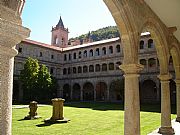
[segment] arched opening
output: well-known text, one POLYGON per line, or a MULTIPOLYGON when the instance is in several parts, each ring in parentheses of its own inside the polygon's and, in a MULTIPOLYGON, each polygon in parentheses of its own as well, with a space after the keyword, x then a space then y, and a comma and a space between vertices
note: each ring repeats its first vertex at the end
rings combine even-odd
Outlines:
POLYGON ((106 55, 106 47, 103 47, 102 50, 102 55, 106 55))
POLYGON ((99 48, 96 48, 96 50, 95 55, 97 56, 101 55, 100 54, 99 48))
POLYGON ((92 83, 88 82, 84 84, 83 87, 83 99, 86 101, 90 101, 94 100, 94 87, 92 83))
POLYGON ((148 61, 148 64, 149 68, 155 68, 156 66, 156 59, 152 58, 151 57, 148 61))
POLYGON ((88 71, 88 67, 87 66, 83 66, 83 73, 87 73, 88 71))
POLYGON ((141 59, 140 61, 140 65, 141 63, 144 67, 145 69, 147 67, 147 63, 145 59, 141 59))
POLYGON ((104 82, 100 82, 96 84, 96 100, 99 101, 105 101, 107 98, 107 84, 104 82))
POLYGON ((19 99, 19 84, 17 80, 14 80, 13 83, 13 104, 14 104, 18 103, 19 99))
POLYGON ((170 92, 171 104, 176 104, 176 85, 175 81, 171 79, 170 82, 170 92))
POLYGON ((109 94, 109 98, 111 102, 122 101, 123 103, 124 99, 124 79, 116 79, 118 80, 113 80, 110 85, 109 94))
POLYGON ((96 64, 95 69, 96 72, 100 72, 100 65, 98 64, 96 64))
POLYGON ((82 73, 82 67, 80 66, 78 66, 78 73, 82 73))
POLYGON ((78 101, 80 100, 80 92, 81 88, 79 84, 77 83, 73 85, 73 89, 72 98, 73 100, 78 101))
POLYGON ((140 42, 140 48, 139 46, 140 50, 143 49, 144 49, 144 41, 142 39, 140 42))
POLYGON ((76 72, 76 67, 73 67, 73 74, 76 74, 77 70, 76 72))
POLYGON ((109 46, 109 54, 113 54, 113 46, 109 46))
POLYGON ((107 65, 108 64, 104 63, 102 65, 102 71, 107 71, 107 65))
POLYGON ((114 70, 114 63, 109 63, 109 70, 114 70))
POLYGON ((89 53, 89 57, 93 57, 93 50, 91 49, 89 53))
POLYGON ((66 100, 70 100, 70 95, 71 89, 69 84, 65 84, 63 87, 63 98, 66 100))
POLYGON ((116 52, 119 53, 120 53, 120 47, 119 43, 116 47, 116 52))
POLYGON ((146 80, 143 82, 142 83, 140 87, 140 97, 141 103, 149 103, 156 102, 157 100, 157 87, 155 82, 151 80, 146 80))
POLYGON ((94 72, 94 67, 95 66, 91 65, 89 67, 89 72, 94 72))
POLYGON ((83 56, 85 59, 87 56, 87 51, 85 49, 83 56))
POLYGON ((148 42, 148 46, 149 50, 150 48, 154 48, 154 46, 153 39, 149 39, 148 42))
POLYGON ((65 67, 63 70, 63 75, 66 75, 67 73, 67 69, 65 67))

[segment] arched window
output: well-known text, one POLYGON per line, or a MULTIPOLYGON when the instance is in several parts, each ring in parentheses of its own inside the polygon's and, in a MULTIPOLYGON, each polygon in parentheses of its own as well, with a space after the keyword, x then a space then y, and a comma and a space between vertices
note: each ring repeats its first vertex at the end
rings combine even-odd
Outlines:
POLYGON ((83 55, 85 59, 87 56, 87 51, 85 50, 83 55))
POLYGON ((67 69, 65 67, 63 70, 63 75, 66 75, 67 73, 67 69))
POLYGON ((96 54, 95 52, 96 56, 97 56, 101 55, 100 54, 99 48, 96 48, 96 54))
POLYGON ((62 38, 61 43, 61 45, 64 45, 64 38, 62 38))
POLYGON ((93 50, 91 49, 89 53, 89 56, 92 57, 93 57, 93 50))
POLYGON ((79 59, 83 58, 82 57, 82 54, 80 50, 79 55, 79 59))
POLYGON ((107 64, 103 63, 105 64, 102 64, 102 71, 107 71, 107 64))
POLYGON ((69 60, 71 60, 71 54, 69 54, 69 60))
POLYGON ((98 64, 96 64, 95 69, 96 72, 100 72, 100 65, 98 64))
POLYGON ((82 67, 80 65, 78 68, 78 73, 82 73, 82 67))
POLYGON ((103 47, 102 50, 102 55, 106 55, 106 47, 103 47))
POLYGON ((116 47, 116 52, 119 53, 120 51, 120 47, 119 43, 116 47))
POLYGON ((68 74, 71 74, 71 68, 69 66, 68 70, 68 74))
POLYGON ((67 55, 65 53, 64 55, 64 61, 68 60, 67 59, 67 55))
POLYGON ((113 47, 111 45, 109 48, 109 54, 112 54, 113 52, 113 47))
POLYGON ((114 70, 114 63, 109 63, 109 70, 114 70))
POLYGON ((76 59, 76 53, 74 53, 73 56, 74 59, 76 59))
POLYGON ((91 65, 89 67, 89 72, 94 72, 94 67, 95 66, 91 65))
POLYGON ((76 74, 76 67, 73 67, 73 73, 76 74))
POLYGON ((116 61, 116 70, 120 70, 119 66, 122 64, 119 60, 117 63, 116 61))
POLYGON ((153 48, 154 46, 153 41, 154 40, 150 39, 148 41, 148 48, 153 48))
POLYGON ((88 67, 87 66, 83 66, 83 73, 87 73, 88 71, 88 67))
POLYGON ((146 65, 146 60, 145 59, 141 59, 140 62, 140 64, 144 65, 145 67, 146 65))
POLYGON ((53 44, 58 44, 58 39, 56 35, 54 38, 54 40, 53 44))
POLYGON ((142 39, 140 42, 140 49, 144 49, 144 41, 142 39))
POLYGON ((155 67, 156 65, 156 60, 154 58, 150 58, 148 61, 149 65, 149 67, 155 67))

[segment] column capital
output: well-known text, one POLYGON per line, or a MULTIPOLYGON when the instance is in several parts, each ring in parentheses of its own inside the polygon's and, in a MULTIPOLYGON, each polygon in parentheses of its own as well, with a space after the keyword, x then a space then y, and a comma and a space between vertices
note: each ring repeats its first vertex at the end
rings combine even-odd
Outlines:
POLYGON ((163 75, 158 75, 158 77, 160 80, 161 81, 169 81, 172 77, 172 75, 170 74, 165 74, 163 75))
POLYGON ((139 64, 122 64, 124 65, 120 65, 119 68, 123 70, 125 73, 126 74, 137 74, 145 67, 143 65, 139 64))

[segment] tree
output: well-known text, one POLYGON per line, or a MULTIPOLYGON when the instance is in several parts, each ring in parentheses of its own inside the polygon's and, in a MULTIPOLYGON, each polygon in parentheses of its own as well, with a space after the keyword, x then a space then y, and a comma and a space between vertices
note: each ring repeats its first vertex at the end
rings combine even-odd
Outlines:
POLYGON ((25 101, 38 100, 36 101, 43 102, 47 102, 52 96, 53 89, 58 87, 54 87, 54 85, 56 85, 54 80, 49 72, 47 67, 44 65, 39 65, 38 60, 32 58, 28 58, 24 66, 24 69, 21 71, 20 78, 23 84, 24 93, 24 97, 25 101))
POLYGON ((22 83, 22 85, 24 92, 24 99, 27 100, 32 100, 33 96, 33 93, 35 93, 35 91, 37 84, 38 77, 39 67, 38 60, 34 59, 33 59, 29 57, 26 61, 25 65, 24 63, 24 68, 21 72, 20 75, 20 79, 22 83))

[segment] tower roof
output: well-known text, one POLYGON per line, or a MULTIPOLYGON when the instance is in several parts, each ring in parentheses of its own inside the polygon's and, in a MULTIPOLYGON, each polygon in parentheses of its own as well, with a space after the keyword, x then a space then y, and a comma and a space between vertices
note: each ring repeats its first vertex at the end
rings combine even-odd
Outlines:
POLYGON ((58 27, 64 28, 64 26, 61 16, 60 17, 58 24, 55 26, 58 27))

